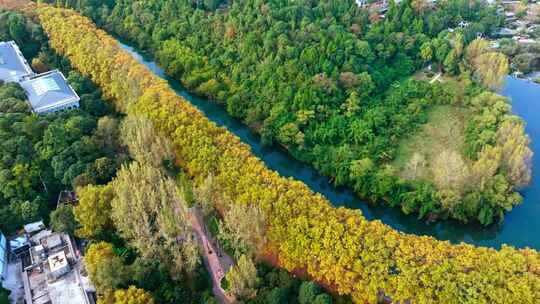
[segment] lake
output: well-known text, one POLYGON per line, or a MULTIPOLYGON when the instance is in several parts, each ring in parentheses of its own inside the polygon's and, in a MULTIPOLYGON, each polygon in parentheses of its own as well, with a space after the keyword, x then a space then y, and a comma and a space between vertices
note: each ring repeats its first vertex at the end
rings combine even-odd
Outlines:
MULTIPOLYGON (((216 103, 193 95, 188 92, 175 80, 167 76, 163 70, 151 59, 130 46, 119 42, 122 48, 129 52, 139 61, 159 76, 167 80, 176 93, 201 110, 207 117, 218 125, 226 128, 239 137, 242 141, 250 146, 253 153, 265 162, 267 167, 278 172, 284 177, 292 177, 305 183, 313 190, 322 194, 335 206, 345 206, 349 208, 360 209, 366 218, 370 220, 380 220, 395 229, 408 233, 420 235, 430 235, 442 240, 448 240, 454 243, 463 242, 481 246, 500 248, 503 243, 521 248, 528 247, 540 250, 540 219, 536 218, 540 215, 540 182, 538 175, 538 168, 540 168, 540 155, 535 154, 533 158, 533 175, 531 185, 522 191, 525 201, 506 215, 504 223, 485 228, 478 225, 467 225, 454 221, 446 221, 435 223, 427 223, 418 219, 413 215, 405 215, 399 209, 376 205, 368 204, 355 195, 350 189, 343 187, 335 187, 329 183, 329 178, 320 175, 312 167, 293 158, 285 151, 278 147, 263 147, 257 134, 227 113, 223 107, 216 103)), ((520 79, 508 78, 505 88, 501 94, 512 98, 514 112, 524 118, 527 123, 526 130, 532 140, 532 151, 540 151, 540 85, 520 79)))

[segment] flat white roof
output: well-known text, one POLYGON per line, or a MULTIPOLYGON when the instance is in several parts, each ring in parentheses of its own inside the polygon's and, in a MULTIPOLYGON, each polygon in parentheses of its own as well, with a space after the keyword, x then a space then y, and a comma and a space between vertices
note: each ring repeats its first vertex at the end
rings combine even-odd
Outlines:
POLYGON ((7 42, 0 42, 0 80, 7 82, 15 82, 25 76, 29 76, 33 74, 33 72, 17 45, 14 41, 9 41, 7 42))
POLYGON ((24 225, 24 228, 25 232, 30 233, 34 233, 42 230, 45 229, 45 225, 44 225, 43 221, 36 221, 38 222, 29 223, 24 225))
POLYGON ((26 91, 28 99, 33 110, 38 113, 45 112, 75 104, 78 106, 79 97, 69 84, 62 73, 56 69, 52 71, 40 74, 20 82, 21 87, 26 91))
POLYGON ((62 279, 56 281, 48 284, 48 294, 53 304, 85 304, 89 303, 85 294, 85 291, 81 285, 79 281, 75 272, 71 271, 62 277, 62 279))

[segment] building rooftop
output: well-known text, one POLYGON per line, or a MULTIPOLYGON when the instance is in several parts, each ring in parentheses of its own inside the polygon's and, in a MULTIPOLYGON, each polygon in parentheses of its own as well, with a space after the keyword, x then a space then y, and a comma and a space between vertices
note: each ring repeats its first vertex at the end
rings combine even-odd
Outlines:
POLYGON ((20 82, 21 87, 25 90, 29 101, 33 110, 37 113, 53 112, 62 109, 69 109, 78 107, 78 102, 80 98, 68 83, 63 74, 57 70, 51 71, 31 77, 20 82))
POLYGON ((77 277, 76 273, 72 271, 64 275, 61 280, 56 281, 48 284, 48 292, 53 304, 65 304, 78 304, 89 303, 89 299, 87 299, 82 288, 81 283, 77 277))
POLYGON ((84 277, 80 271, 82 265, 69 236, 63 233, 56 233, 46 229, 34 234, 31 238, 32 247, 28 250, 28 260, 23 267, 22 277, 25 294, 25 300, 27 304, 89 304, 94 302, 88 294, 94 291, 89 280, 84 277))
POLYGON ((36 221, 38 222, 29 223, 24 225, 24 229, 27 234, 33 234, 45 229, 45 225, 44 225, 43 221, 36 221))
POLYGON ((25 91, 33 111, 39 114, 41 113, 54 112, 62 110, 67 110, 79 107, 79 97, 69 84, 64 76, 60 71, 56 70, 51 71, 37 75, 33 72, 31 68, 17 45, 13 40, 6 42, 0 42, 0 81, 9 82, 18 82, 25 91))
POLYGON ((25 235, 21 235, 14 238, 9 241, 10 252, 16 255, 20 254, 22 252, 27 251, 30 245, 29 238, 25 235))
POLYGON ((7 82, 16 82, 20 81, 23 77, 33 75, 33 72, 28 63, 22 54, 16 43, 12 41, 6 42, 0 42, 0 80, 7 82))

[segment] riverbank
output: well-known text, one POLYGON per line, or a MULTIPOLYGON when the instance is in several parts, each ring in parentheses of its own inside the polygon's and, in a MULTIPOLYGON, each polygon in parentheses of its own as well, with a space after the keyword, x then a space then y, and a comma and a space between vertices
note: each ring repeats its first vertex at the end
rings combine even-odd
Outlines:
MULTIPOLYGON (((486 227, 470 224, 464 224, 453 221, 430 223, 418 220, 415 215, 405 215, 398 209, 368 203, 360 199, 353 191, 345 187, 335 187, 329 183, 329 178, 321 175, 310 166, 295 159, 284 150, 278 147, 262 147, 259 136, 239 121, 231 117, 221 105, 189 93, 172 78, 168 77, 163 69, 147 55, 122 41, 119 45, 127 51, 139 62, 147 67, 158 76, 166 80, 177 93, 199 109, 210 119, 219 125, 226 128, 251 147, 251 151, 258 157, 263 160, 268 167, 277 171, 280 175, 304 182, 313 190, 322 194, 335 206, 359 209, 368 220, 379 220, 397 230, 418 235, 427 235, 456 243, 465 242, 471 244, 491 247, 499 249, 504 244, 515 246, 519 248, 527 247, 540 249, 540 239, 534 231, 540 231, 540 225, 531 220, 527 220, 530 212, 535 212, 535 208, 529 209, 531 205, 529 197, 525 197, 525 202, 513 210, 519 212, 519 217, 506 215, 504 224, 486 227), (507 219, 511 219, 511 223, 506 223, 507 219)), ((507 96, 511 92, 522 89, 513 82, 509 81, 503 95, 507 96)), ((528 97, 517 96, 515 101, 521 105, 527 104, 528 97)), ((538 127, 539 136, 532 136, 533 144, 540 141, 540 127, 538 127)), ((529 90, 537 89, 532 86, 529 90)), ((527 131, 531 130, 529 124, 527 131)), ((538 91, 540 95, 540 85, 538 91)))
POLYGON ((168 85, 135 61, 117 46, 116 42, 86 19, 70 11, 45 6, 39 10, 41 21, 54 49, 69 56, 71 62, 91 77, 120 109, 129 109, 128 115, 145 115, 163 136, 167 136, 174 145, 174 151, 180 164, 193 179, 200 182, 212 173, 216 189, 230 198, 230 204, 253 204, 262 209, 268 221, 268 250, 278 253, 280 266, 289 270, 306 268, 309 276, 318 281, 329 283, 339 294, 350 294, 356 303, 375 303, 383 296, 394 300, 420 302, 427 299, 442 303, 458 301, 501 303, 521 301, 533 302, 540 298, 538 287, 540 279, 536 269, 540 257, 535 250, 518 250, 504 246, 501 251, 463 244, 455 245, 429 238, 400 233, 377 221, 367 221, 358 211, 332 207, 324 197, 312 191, 303 183, 282 177, 270 170, 234 135, 213 123, 184 99, 178 96, 168 85), (501 280, 516 283, 511 286, 500 284, 501 280))

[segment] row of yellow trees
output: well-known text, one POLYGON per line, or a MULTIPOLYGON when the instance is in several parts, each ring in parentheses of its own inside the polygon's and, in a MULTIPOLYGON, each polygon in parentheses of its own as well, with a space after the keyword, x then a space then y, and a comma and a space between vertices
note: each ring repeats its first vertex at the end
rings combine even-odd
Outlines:
POLYGON ((120 48, 115 40, 99 29, 89 20, 70 10, 41 6, 37 13, 54 49, 68 58, 75 67, 94 81, 120 110, 130 115, 146 115, 160 132, 172 141, 179 164, 193 177, 195 183, 200 183, 211 174, 218 188, 234 202, 240 204, 257 204, 264 212, 269 224, 266 247, 270 254, 279 256, 279 264, 289 270, 304 269, 316 280, 326 283, 341 294, 350 294, 357 303, 374 303, 384 295, 396 300, 410 300, 414 303, 540 303, 540 255, 532 249, 517 250, 508 246, 497 250, 463 244, 455 245, 432 238, 405 234, 396 231, 378 221, 368 221, 356 210, 332 207, 326 199, 312 191, 303 183, 282 177, 265 167, 238 138, 210 121, 199 111, 172 90, 165 81, 160 79, 120 48))

